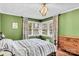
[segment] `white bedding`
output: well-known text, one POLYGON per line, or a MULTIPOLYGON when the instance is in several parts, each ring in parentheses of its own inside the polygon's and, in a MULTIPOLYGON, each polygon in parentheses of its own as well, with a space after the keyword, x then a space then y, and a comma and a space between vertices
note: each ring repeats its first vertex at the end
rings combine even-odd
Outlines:
POLYGON ((0 51, 2 49, 3 51, 3 49, 11 51, 11 52, 17 56, 45 56, 49 54, 50 54, 50 53, 55 51, 55 47, 54 44, 50 43, 49 42, 38 39, 31 39, 27 40, 27 39, 24 40, 14 41, 10 39, 3 39, 1 40, 0 41, 0 51))

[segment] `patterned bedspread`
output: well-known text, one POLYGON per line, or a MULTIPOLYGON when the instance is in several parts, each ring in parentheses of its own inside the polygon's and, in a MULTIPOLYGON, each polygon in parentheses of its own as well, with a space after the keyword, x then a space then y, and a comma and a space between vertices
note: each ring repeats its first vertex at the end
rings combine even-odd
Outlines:
POLYGON ((0 50, 9 50, 10 51, 17 56, 45 56, 49 54, 50 54, 50 53, 55 51, 55 47, 54 44, 50 43, 49 42, 38 39, 28 39, 22 40, 14 41, 10 39, 4 39, 0 40, 0 50))

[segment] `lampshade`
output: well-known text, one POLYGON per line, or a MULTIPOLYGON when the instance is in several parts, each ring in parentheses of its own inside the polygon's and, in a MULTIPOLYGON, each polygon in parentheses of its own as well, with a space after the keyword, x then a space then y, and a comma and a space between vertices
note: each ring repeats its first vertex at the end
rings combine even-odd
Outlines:
POLYGON ((40 12, 42 16, 46 16, 48 9, 46 5, 46 3, 42 3, 41 5, 40 12))

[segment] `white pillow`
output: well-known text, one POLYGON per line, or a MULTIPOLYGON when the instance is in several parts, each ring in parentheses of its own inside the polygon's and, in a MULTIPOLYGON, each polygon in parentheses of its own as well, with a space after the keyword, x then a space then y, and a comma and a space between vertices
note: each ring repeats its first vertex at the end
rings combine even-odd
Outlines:
POLYGON ((2 51, 4 50, 0 51, 0 56, 12 56, 12 53, 8 51, 2 51))

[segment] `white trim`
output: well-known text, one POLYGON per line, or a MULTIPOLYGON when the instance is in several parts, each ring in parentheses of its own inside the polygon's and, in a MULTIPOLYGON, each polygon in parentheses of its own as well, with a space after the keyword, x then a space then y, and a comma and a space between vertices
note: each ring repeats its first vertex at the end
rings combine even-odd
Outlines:
POLYGON ((79 7, 75 7, 77 8, 70 9, 60 13, 61 14, 73 11, 77 9, 79 9, 79 7))

